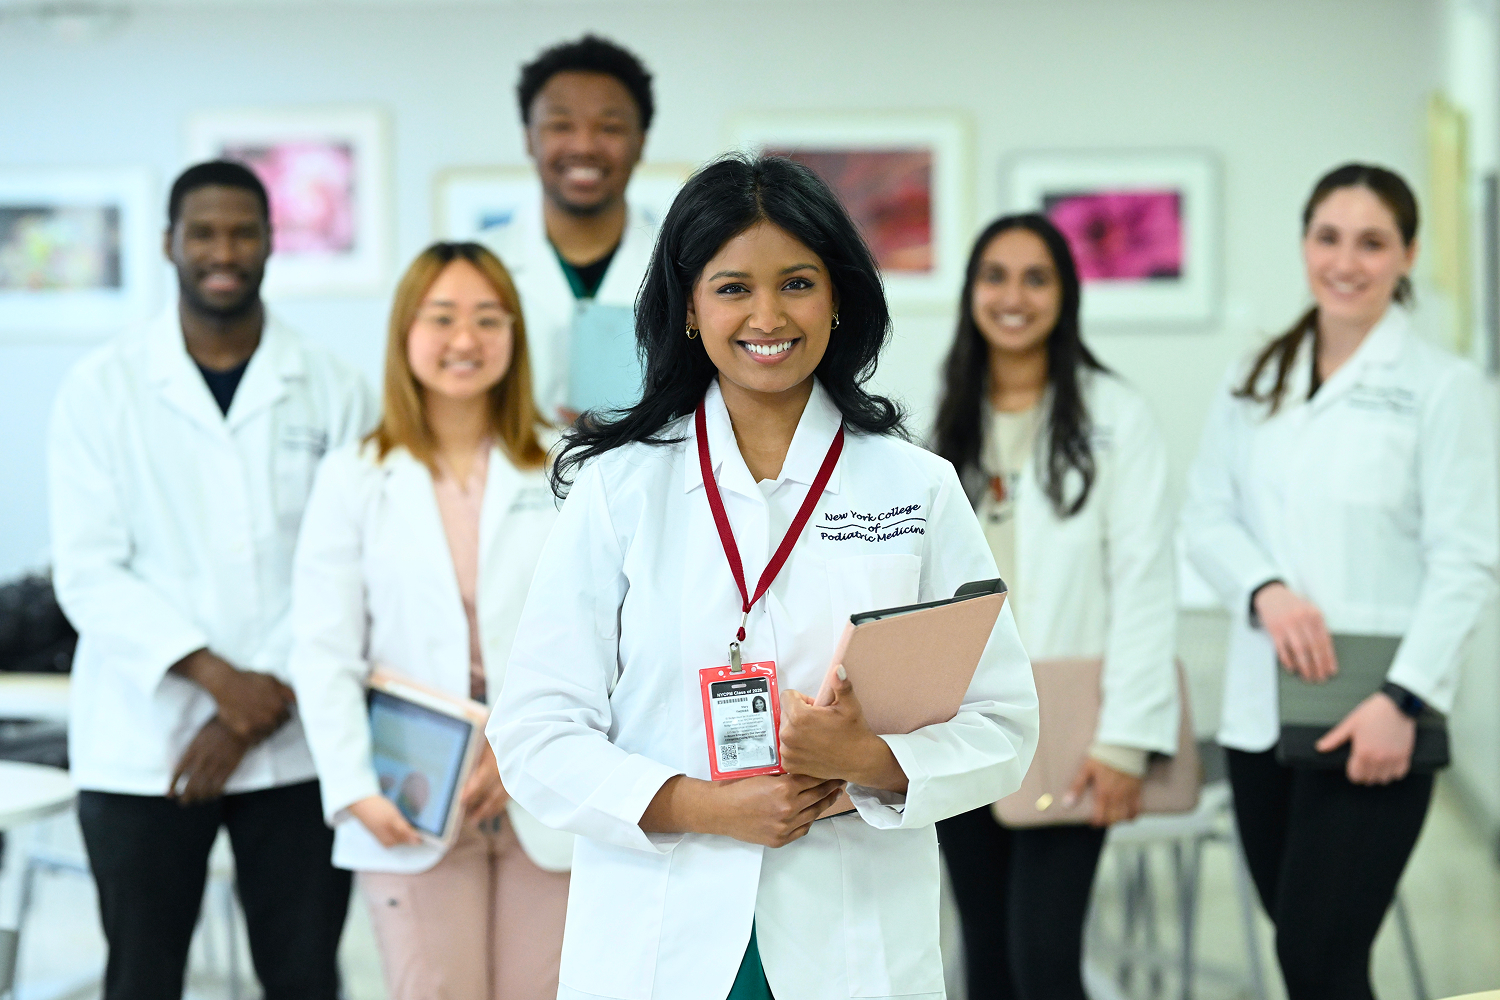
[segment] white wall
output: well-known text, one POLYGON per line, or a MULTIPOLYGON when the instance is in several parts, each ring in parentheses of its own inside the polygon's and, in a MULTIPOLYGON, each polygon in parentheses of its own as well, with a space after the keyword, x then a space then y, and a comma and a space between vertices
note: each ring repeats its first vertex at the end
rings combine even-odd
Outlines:
MULTIPOLYGON (((719 151, 728 117, 751 110, 962 109, 975 123, 975 207, 985 218, 1000 208, 1000 169, 1006 155, 1039 148, 1196 147, 1216 151, 1223 166, 1226 293, 1222 319, 1206 329, 1133 332, 1087 331, 1102 357, 1148 391, 1166 428, 1178 477, 1192 455, 1206 402, 1228 363, 1254 339, 1289 322, 1304 298, 1297 249, 1299 205, 1317 175, 1353 157, 1378 160, 1422 182, 1424 99, 1439 81, 1440 11, 1422 0, 1129 0, 861 2, 617 3, 441 6, 297 4, 160 7, 139 10, 119 35, 71 45, 0 21, 0 166, 149 165, 163 187, 181 166, 183 121, 209 107, 374 102, 387 108, 394 124, 397 246, 404 260, 431 238, 432 176, 443 166, 524 162, 512 89, 518 64, 548 43, 593 28, 641 52, 658 77, 659 114, 646 155, 663 161, 699 161, 719 151)), ((46 541, 42 439, 50 400, 64 371, 84 350, 77 344, 0 342, 0 579, 43 559, 46 541)), ((385 302, 384 297, 285 302, 283 315, 376 375, 385 302)), ((898 337, 879 376, 883 385, 905 397, 925 428, 951 315, 898 315, 898 337)))
MULTIPOLYGON (((1495 0, 1445 0, 1443 7, 1442 43, 1443 84, 1448 97, 1465 112, 1468 122, 1468 159, 1472 215, 1473 287, 1482 293, 1488 279, 1485 270, 1498 264, 1486 258, 1483 242, 1483 177, 1500 169, 1500 3, 1495 0)), ((1470 808, 1500 849, 1500 728, 1495 721, 1500 718, 1500 600, 1492 600, 1469 646, 1468 658, 1451 724, 1453 740, 1453 775, 1470 808)), ((1488 347, 1484 333, 1484 309, 1475 308, 1474 359, 1482 364, 1487 361, 1488 347)))

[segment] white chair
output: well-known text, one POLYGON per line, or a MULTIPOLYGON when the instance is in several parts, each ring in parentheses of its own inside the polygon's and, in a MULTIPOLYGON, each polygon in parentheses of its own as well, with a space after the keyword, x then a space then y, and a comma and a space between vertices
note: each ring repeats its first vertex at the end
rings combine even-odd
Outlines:
MULTIPOLYGON (((1255 924, 1255 893, 1235 834, 1228 783, 1221 780, 1203 786, 1197 808, 1186 814, 1145 816, 1111 827, 1107 843, 1119 867, 1122 902, 1122 935, 1118 943, 1106 940, 1096 904, 1089 920, 1091 949, 1115 960, 1114 980, 1123 991, 1131 989, 1138 968, 1144 968, 1153 997, 1162 995, 1165 970, 1176 967, 1182 1000, 1191 1000, 1197 975, 1242 982, 1256 1000, 1267 1000, 1266 981, 1255 924), (1218 843, 1231 847, 1235 889, 1245 943, 1246 963, 1245 972, 1201 965, 1196 961, 1195 936, 1200 872, 1204 846, 1218 843), (1150 876, 1149 850, 1160 845, 1170 850, 1179 934, 1175 955, 1161 950, 1158 938, 1155 891, 1150 876)), ((1097 973, 1089 978, 1096 983, 1102 978, 1097 973)))
MULTIPOLYGON (((1118 862, 1122 899, 1122 941, 1112 944, 1103 937, 1096 907, 1090 918, 1091 943, 1117 961, 1114 980, 1122 990, 1130 991, 1138 965, 1146 970, 1151 997, 1162 996, 1165 970, 1174 966, 1178 974, 1181 1000, 1192 1000, 1197 975, 1207 975, 1218 979, 1241 980, 1254 1000, 1267 1000, 1268 993, 1256 919, 1257 898, 1233 821, 1231 793, 1227 781, 1219 780, 1204 786, 1197 809, 1188 814, 1147 816, 1111 827, 1107 842, 1118 862), (1237 907, 1240 914, 1246 961, 1244 973, 1198 963, 1194 952, 1202 852, 1206 844, 1222 843, 1230 847, 1237 907), (1175 956, 1159 947, 1155 893, 1148 856, 1151 848, 1165 845, 1170 851, 1179 935, 1175 956)), ((1416 1000, 1430 1000, 1407 908, 1398 891, 1392 910, 1416 1000)), ((1103 977, 1095 973, 1090 982, 1101 985, 1103 977)))
MULTIPOLYGON (((242 994, 242 978, 240 968, 239 914, 232 854, 225 833, 221 830, 210 857, 204 903, 194 935, 193 948, 202 952, 208 968, 219 969, 219 945, 225 946, 227 958, 223 970, 230 1000, 239 1000, 242 994)), ((17 934, 23 932, 36 892, 38 875, 92 878, 87 858, 81 851, 67 846, 31 845, 27 851, 23 870, 17 934)), ((14 981, 20 982, 18 962, 14 981)))

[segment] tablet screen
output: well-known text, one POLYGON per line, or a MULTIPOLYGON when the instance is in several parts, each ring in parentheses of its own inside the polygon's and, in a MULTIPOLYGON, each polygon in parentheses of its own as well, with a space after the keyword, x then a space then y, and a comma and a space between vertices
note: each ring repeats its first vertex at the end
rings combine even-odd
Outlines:
POLYGON ((373 762, 382 794, 393 802, 414 827, 433 836, 442 836, 448 812, 460 788, 461 770, 474 724, 379 690, 370 692, 370 719, 373 762))

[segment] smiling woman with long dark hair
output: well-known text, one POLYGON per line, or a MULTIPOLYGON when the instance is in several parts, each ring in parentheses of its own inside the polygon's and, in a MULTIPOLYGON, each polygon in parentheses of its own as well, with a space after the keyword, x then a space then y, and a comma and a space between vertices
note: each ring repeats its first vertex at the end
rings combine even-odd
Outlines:
POLYGON ((943 985, 938 939, 938 860, 934 821, 987 803, 1019 786, 1036 740, 1035 688, 1009 612, 1003 611, 956 718, 909 735, 874 735, 848 678, 828 673, 835 645, 851 613, 950 596, 962 583, 994 577, 994 566, 952 466, 902 439, 898 408, 865 388, 890 329, 877 267, 851 220, 823 181, 784 159, 726 157, 689 180, 665 219, 636 315, 646 378, 642 400, 623 413, 587 415, 569 434, 554 483, 569 494, 539 564, 490 733, 506 788, 546 824, 578 834, 559 997, 829 998, 940 995, 943 985), (743 692, 732 738, 722 735, 707 679, 721 669, 738 670, 760 686, 743 692), (847 789, 854 810, 814 822, 847 789), (831 705, 806 697, 830 679, 831 705), (772 712, 754 712, 754 696, 764 697, 772 712))
POLYGON ((1137 814, 1148 752, 1175 753, 1180 710, 1174 674, 1175 600, 1164 442, 1142 397, 1096 359, 1079 335, 1080 283, 1067 240, 1045 217, 1030 214, 1001 217, 979 234, 970 257, 938 420, 935 449, 957 467, 1011 595, 1016 621, 1042 688, 1050 659, 1102 659, 1102 704, 1090 751, 1068 794, 1093 796, 1092 811, 1069 823, 1014 830, 1001 826, 986 807, 940 822, 940 836, 963 921, 970 998, 1083 998, 1080 968, 1082 928, 1094 872, 1107 825, 1137 814))

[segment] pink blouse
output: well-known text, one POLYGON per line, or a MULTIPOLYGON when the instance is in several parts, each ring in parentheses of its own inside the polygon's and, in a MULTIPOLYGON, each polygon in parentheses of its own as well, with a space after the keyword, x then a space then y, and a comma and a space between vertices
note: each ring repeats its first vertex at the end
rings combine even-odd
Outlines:
POLYGON ((479 528, 491 446, 486 442, 480 450, 465 482, 460 482, 440 463, 441 474, 434 478, 434 492, 448 544, 463 605, 468 621, 470 661, 470 696, 477 701, 486 702, 486 683, 477 618, 476 594, 479 551, 479 528))

